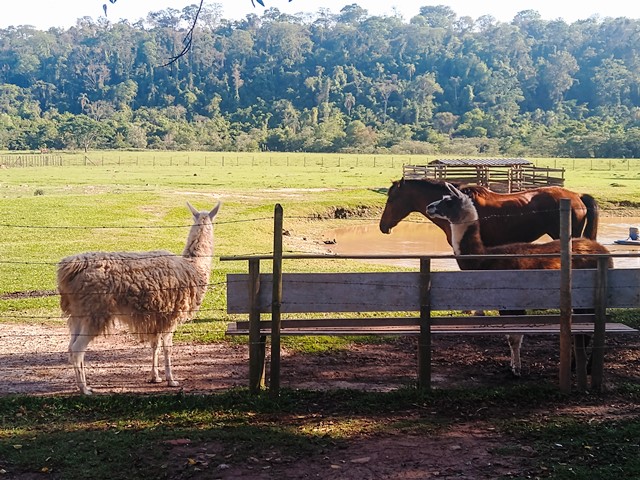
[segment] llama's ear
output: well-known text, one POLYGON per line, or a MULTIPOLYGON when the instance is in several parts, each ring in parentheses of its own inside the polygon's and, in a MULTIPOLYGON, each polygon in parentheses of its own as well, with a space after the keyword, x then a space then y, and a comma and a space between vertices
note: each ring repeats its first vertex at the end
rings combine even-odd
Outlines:
POLYGON ((216 206, 210 211, 208 215, 211 220, 213 220, 215 216, 216 216, 221 205, 221 202, 218 202, 216 206))
POLYGON ((198 215, 199 213, 199 211, 192 206, 189 202, 186 202, 191 212, 194 217, 198 215))
POLYGON ((452 184, 447 182, 446 185, 448 189, 451 193, 454 196, 458 198, 463 198, 463 196, 464 194, 457 188, 452 184))
POLYGON ((458 192, 454 186, 450 183, 449 182, 445 182, 445 185, 447 189, 452 195, 457 196, 459 195, 458 192))

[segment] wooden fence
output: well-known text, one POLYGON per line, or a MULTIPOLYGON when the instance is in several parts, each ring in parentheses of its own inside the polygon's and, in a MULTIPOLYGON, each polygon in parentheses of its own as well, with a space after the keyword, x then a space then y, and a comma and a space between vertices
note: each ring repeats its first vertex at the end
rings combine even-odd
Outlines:
POLYGON ((552 333, 560 335, 560 388, 566 392, 571 390, 571 361, 572 335, 576 336, 576 356, 578 388, 585 389, 587 385, 586 361, 583 334, 594 334, 592 388, 601 389, 604 364, 605 333, 637 333, 633 328, 606 321, 606 308, 640 308, 640 269, 607 269, 608 255, 598 256, 598 270, 571 270, 568 228, 569 200, 562 202, 563 234, 562 268, 558 270, 478 271, 431 272, 431 258, 457 258, 453 256, 422 256, 419 272, 375 273, 323 273, 282 274, 282 260, 348 258, 373 259, 412 258, 416 256, 391 255, 331 256, 282 254, 282 209, 277 205, 274 220, 274 254, 269 256, 221 257, 223 261, 248 261, 248 274, 232 274, 227 276, 227 310, 229 314, 248 314, 248 319, 229 324, 228 333, 248 335, 250 348, 250 390, 258 392, 264 383, 266 335, 271 336, 271 389, 277 393, 280 383, 280 335, 418 335, 418 386, 429 389, 431 382, 431 334, 552 333), (559 314, 500 317, 434 316, 437 311, 494 310, 524 310, 528 309, 558 309, 559 314), (573 317, 573 308, 593 309, 594 314, 573 317), (273 262, 272 274, 261 273, 261 261, 273 262), (404 312, 392 317, 381 316, 385 312, 404 312), (270 314, 270 320, 262 320, 261 314, 270 314), (282 321, 282 314, 295 316, 282 321), (320 314, 320 318, 309 318, 309 314, 320 314), (344 313, 357 313, 355 318, 344 313))
POLYGON ((63 163, 61 155, 49 154, 25 154, 23 155, 0 155, 0 168, 31 167, 58 166, 62 166, 63 163))
POLYGON ((537 167, 533 165, 500 166, 482 165, 474 166, 464 165, 403 165, 403 178, 410 179, 421 179, 426 178, 439 179, 480 185, 489 188, 493 191, 507 193, 520 191, 543 186, 564 186, 564 168, 537 167))

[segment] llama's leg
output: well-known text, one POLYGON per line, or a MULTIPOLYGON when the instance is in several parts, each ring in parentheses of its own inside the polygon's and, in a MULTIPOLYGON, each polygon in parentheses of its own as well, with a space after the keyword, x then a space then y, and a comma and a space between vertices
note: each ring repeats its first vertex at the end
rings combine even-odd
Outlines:
POLYGON ((523 334, 511 334, 506 336, 507 338, 511 352, 511 367, 512 371, 515 376, 520 377, 521 375, 521 359, 520 352, 523 340, 523 334))
POLYGON ((172 344, 173 332, 169 332, 162 335, 163 345, 163 349, 165 364, 165 373, 168 386, 173 387, 179 386, 178 382, 174 380, 172 373, 171 357, 172 349, 172 344))
MULTIPOLYGON (((508 334, 507 339, 510 347, 511 355, 511 359, 510 364, 512 372, 516 377, 521 377, 521 361, 520 352, 523 340, 523 334, 508 334)), ((526 310, 500 310, 498 315, 511 316, 522 315, 526 314, 526 310)))
POLYGON ((71 340, 69 346, 69 359, 74 368, 77 385, 81 393, 87 395, 92 395, 92 389, 88 387, 86 381, 85 364, 84 359, 86 350, 88 345, 93 339, 96 336, 85 331, 81 330, 80 331, 72 329, 71 340))
POLYGON ((153 337, 151 341, 152 353, 152 363, 151 376, 149 380, 150 383, 161 383, 162 379, 160 378, 158 369, 159 359, 160 339, 160 335, 158 334, 153 337))

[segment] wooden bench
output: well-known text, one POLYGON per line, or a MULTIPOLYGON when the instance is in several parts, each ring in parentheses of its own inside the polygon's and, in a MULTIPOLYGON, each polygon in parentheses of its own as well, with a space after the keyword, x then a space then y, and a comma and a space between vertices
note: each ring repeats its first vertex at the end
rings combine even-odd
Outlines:
MULTIPOLYGON (((431 271, 429 258, 421 258, 421 272, 365 273, 276 273, 277 282, 274 290, 273 273, 260 273, 259 261, 270 257, 225 257, 221 260, 249 260, 249 274, 228 274, 227 279, 227 313, 248 315, 249 317, 229 324, 227 335, 250 335, 250 388, 255 391, 264 386, 264 367, 266 336, 272 336, 271 361, 271 388, 279 388, 280 335, 418 335, 418 385, 423 388, 431 388, 431 336, 435 334, 464 335, 485 334, 561 334, 561 314, 510 316, 435 316, 435 312, 456 312, 480 310, 545 310, 561 308, 560 288, 561 272, 556 270, 492 271, 431 271)), ((640 308, 640 269, 607 269, 605 260, 598 270, 573 270, 571 279, 570 304, 574 309, 593 309, 593 314, 573 315, 569 333, 575 336, 578 385, 586 388, 587 379, 584 335, 593 334, 592 388, 601 389, 604 364, 605 334, 638 333, 624 324, 607 322, 606 308, 640 308)))

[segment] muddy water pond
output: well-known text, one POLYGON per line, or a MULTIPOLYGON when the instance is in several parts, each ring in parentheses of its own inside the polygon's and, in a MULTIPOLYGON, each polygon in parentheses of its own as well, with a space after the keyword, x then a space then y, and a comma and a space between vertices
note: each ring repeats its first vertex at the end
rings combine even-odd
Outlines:
MULTIPOLYGON (((434 224, 428 221, 416 221, 406 220, 399 223, 388 235, 381 233, 377 223, 340 228, 327 232, 324 237, 336 241, 330 247, 332 252, 338 254, 413 254, 419 255, 428 254, 452 254, 451 248, 447 243, 445 234, 434 224)), ((640 217, 600 217, 598 239, 605 246, 613 253, 633 253, 640 254, 640 247, 614 244, 614 240, 625 240, 628 236, 630 227, 636 227, 640 225, 640 217)), ((634 258, 615 258, 614 263, 617 268, 640 268, 640 257, 634 258)), ((377 263, 389 263, 401 266, 418 267, 418 260, 410 259, 401 259, 397 260, 376 260, 377 263)), ((458 269, 455 260, 433 260, 433 269, 458 269)), ((538 241, 549 241, 550 237, 544 236, 538 241)))

